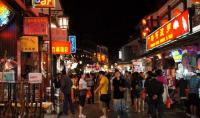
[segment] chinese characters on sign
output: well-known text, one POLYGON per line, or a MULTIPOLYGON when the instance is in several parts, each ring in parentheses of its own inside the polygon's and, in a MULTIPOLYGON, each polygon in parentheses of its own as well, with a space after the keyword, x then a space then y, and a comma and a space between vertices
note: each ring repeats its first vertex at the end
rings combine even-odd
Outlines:
POLYGON ((164 25, 159 28, 155 31, 149 35, 147 36, 146 41, 146 49, 149 50, 153 49, 164 44, 172 42, 174 40, 179 37, 188 33, 189 33, 190 30, 189 17, 188 9, 181 14, 176 17, 164 25))
POLYGON ((24 20, 24 35, 47 35, 48 33, 48 18, 46 17, 25 17, 24 20))
POLYGON ((40 73, 29 73, 28 77, 29 75, 29 83, 42 83, 42 74, 40 73))
POLYGON ((54 8, 55 6, 55 0, 32 0, 33 6, 33 7, 38 8, 54 8))
POLYGON ((76 36, 69 36, 69 40, 71 44, 71 53, 76 53, 76 36))
POLYGON ((38 52, 38 37, 34 36, 23 36, 20 38, 21 44, 21 51, 24 52, 38 52))
POLYGON ((52 54, 71 54, 71 47, 70 42, 66 41, 52 41, 52 54))

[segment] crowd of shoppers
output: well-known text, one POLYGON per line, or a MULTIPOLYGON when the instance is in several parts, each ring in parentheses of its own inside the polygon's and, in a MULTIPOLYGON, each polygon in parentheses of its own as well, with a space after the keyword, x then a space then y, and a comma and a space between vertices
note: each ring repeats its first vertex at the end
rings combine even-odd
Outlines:
POLYGON ((171 83, 167 79, 162 70, 151 71, 145 72, 130 72, 126 71, 123 75, 119 70, 114 70, 116 71, 112 73, 108 73, 101 71, 97 73, 84 73, 72 75, 73 74, 61 73, 57 74, 57 77, 54 81, 54 85, 56 89, 60 88, 63 93, 64 97, 63 112, 66 116, 68 113, 68 107, 72 114, 76 114, 75 110, 74 105, 77 101, 79 105, 79 118, 86 118, 86 115, 84 115, 84 108, 86 101, 90 104, 95 104, 99 97, 100 103, 100 107, 102 111, 102 116, 99 118, 108 118, 107 112, 112 108, 116 112, 117 118, 127 115, 127 111, 132 108, 137 113, 147 111, 147 112, 151 118, 164 118, 164 109, 167 108, 174 102, 171 95, 168 93, 179 93, 180 98, 180 102, 186 107, 186 111, 190 116, 192 118, 197 118, 199 114, 198 115, 199 105, 199 97, 200 77, 200 73, 194 74, 193 75, 189 81, 182 78, 176 82, 175 89, 170 90, 169 83, 171 83), (145 101, 147 104, 147 108, 145 111, 145 101), (111 99, 113 104, 111 105, 111 99))

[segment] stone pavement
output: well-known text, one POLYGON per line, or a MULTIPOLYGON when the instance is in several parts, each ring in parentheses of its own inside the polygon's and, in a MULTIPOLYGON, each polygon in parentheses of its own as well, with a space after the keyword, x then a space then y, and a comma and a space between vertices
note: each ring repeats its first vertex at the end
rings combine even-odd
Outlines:
MULTIPOLYGON (((102 114, 102 113, 99 108, 99 106, 96 102, 96 104, 86 104, 84 111, 84 113, 87 117, 88 118, 99 118, 102 114)), ((183 112, 176 110, 169 110, 165 111, 165 113, 164 118, 188 118, 183 112)), ((122 118, 149 118, 146 112, 136 113, 134 113, 132 108, 129 108, 128 115, 129 116, 125 116, 122 118)), ((45 118, 78 118, 78 109, 75 111, 77 111, 75 115, 68 114, 70 115, 66 116, 62 116, 58 117, 57 115, 45 115, 45 118)), ((116 117, 115 113, 111 110, 112 111, 108 112, 108 118, 116 118, 116 117)), ((78 108, 77 106, 76 108, 78 108)))

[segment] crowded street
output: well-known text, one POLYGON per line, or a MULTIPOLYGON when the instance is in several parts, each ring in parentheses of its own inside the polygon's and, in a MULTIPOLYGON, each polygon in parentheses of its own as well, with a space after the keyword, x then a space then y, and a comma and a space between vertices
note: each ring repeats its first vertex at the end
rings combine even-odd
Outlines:
POLYGON ((0 0, 0 118, 200 118, 200 0, 132 0, 130 1, 104 0, 0 0))

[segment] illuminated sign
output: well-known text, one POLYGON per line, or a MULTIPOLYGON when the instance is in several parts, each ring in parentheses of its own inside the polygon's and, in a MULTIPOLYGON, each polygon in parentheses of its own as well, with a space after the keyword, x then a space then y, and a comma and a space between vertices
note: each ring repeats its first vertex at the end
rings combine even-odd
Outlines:
POLYGON ((70 42, 66 41, 52 41, 52 54, 71 54, 71 47, 70 42))
POLYGON ((38 37, 34 36, 23 36, 20 38, 21 46, 21 51, 24 52, 38 52, 38 37))
POLYGON ((69 40, 71 44, 71 53, 76 53, 76 36, 69 36, 69 40))
POLYGON ((0 29, 1 29, 8 24, 11 19, 13 16, 14 15, 12 11, 11 12, 11 8, 10 10, 7 5, 1 0, 0 1, 0 29))
POLYGON ((172 50, 172 52, 171 53, 175 62, 181 62, 182 60, 182 50, 180 49, 176 49, 178 50, 172 50))
POLYGON ((57 28, 53 28, 51 29, 52 35, 52 40, 66 40, 67 38, 67 30, 65 29, 57 28))
POLYGON ((162 26, 152 33, 146 37, 146 50, 151 50, 155 48, 172 42, 176 40, 175 39, 186 34, 190 32, 190 28, 189 17, 188 9, 181 14, 171 20, 162 26))
POLYGON ((54 8, 55 6, 55 0, 32 0, 33 7, 38 8, 54 8))
POLYGON ((25 17, 24 20, 24 28, 23 26, 24 30, 24 35, 35 35, 39 36, 37 35, 41 36, 49 34, 48 33, 48 18, 46 17, 25 17))

